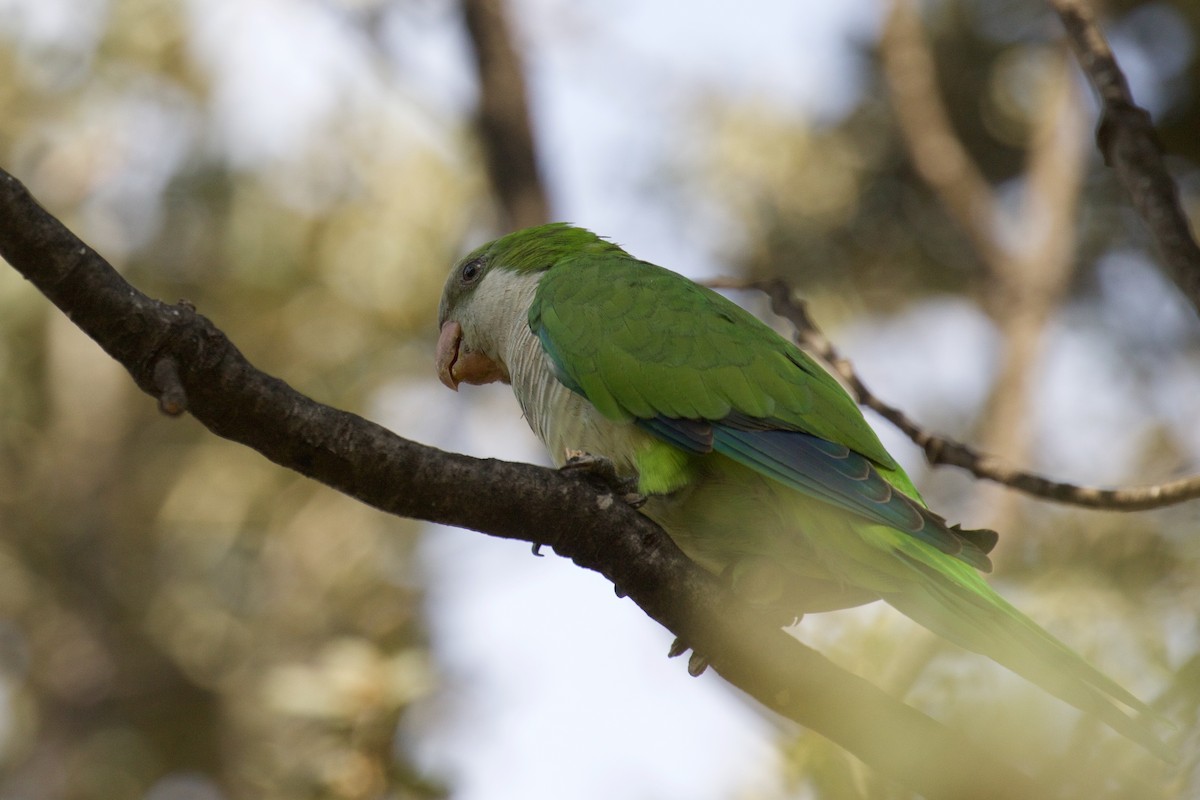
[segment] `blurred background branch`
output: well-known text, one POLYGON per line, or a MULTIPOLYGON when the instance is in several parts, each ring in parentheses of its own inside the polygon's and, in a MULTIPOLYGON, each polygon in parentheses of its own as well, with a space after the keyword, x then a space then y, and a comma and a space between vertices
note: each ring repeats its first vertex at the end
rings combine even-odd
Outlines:
MULTIPOLYGON (((909 0, 894 1, 881 43, 883 70, 904 142, 919 175, 937 195, 945 209, 967 233, 987 271, 985 301, 999 328, 1003 351, 999 372, 977 426, 983 449, 1010 463, 1026 462, 1030 452, 1029 408, 1031 375, 1050 316, 1062 300, 1072 271, 1075 247, 1072 223, 1081 186, 1083 155, 1078 136, 1079 105, 1073 97, 1065 59, 1059 58, 1033 109, 1025 179, 1025 196, 1014 220, 1005 221, 989 185, 953 130, 937 85, 936 67, 914 3, 909 0), (1005 230, 1020 231, 1019 238, 1006 244, 1001 238, 1005 230)), ((1005 531, 1017 520, 1013 495, 1001 492, 985 497, 987 525, 1005 531)), ((925 447, 927 454, 941 450, 925 447)))
MULTIPOLYGON (((879 396, 955 441, 1019 445, 1026 470, 1098 486, 1160 486, 1200 470, 1200 325, 1115 174, 1090 149, 1049 134, 1092 112, 1085 92, 1062 94, 1062 23, 1042 0, 933 0, 903 19, 867 0, 727 6, 551 0, 497 2, 10 0, 0 4, 0 161, 129 280, 154 297, 186 298, 236 338, 242 351, 304 392, 444 450, 533 462, 543 457, 503 387, 447 394, 431 372, 436 300, 449 263, 496 232, 550 217, 575 221, 688 276, 786 281, 879 396), (920 122, 890 66, 898 23, 904 22, 909 78, 944 115, 928 152, 903 129, 920 122), (969 170, 976 200, 951 199, 928 176, 940 167, 969 170), (994 396, 1015 368, 1024 407, 994 429, 994 396), (1030 348, 1012 340, 1014 297, 1040 326, 1030 348), (1053 297, 1018 299, 1044 278, 1053 297), (1009 267, 1017 296, 998 291, 1009 267)), ((610 584, 562 559, 532 559, 521 544, 387 516, 153 408, 124 373, 12 269, 0 273, 0 798, 195 800, 238 798, 605 798, 630 792, 705 800, 797 797, 897 800, 913 796, 835 744, 764 713, 713 675, 690 681, 665 654, 671 637, 630 603, 614 602, 610 584)), ((1200 519, 1194 502, 1123 515, 1019 502, 1003 531, 993 580, 1024 609, 1173 719, 1199 755, 1200 519)), ((1123 743, 978 658, 935 643, 879 605, 806 618, 793 634, 847 668, 973 738, 1030 775, 1051 775, 1066 796, 1176 798, 1200 795, 1195 761, 1166 777, 1123 743)), ((1111 0, 1102 23, 1137 101, 1152 114, 1185 218, 1196 220, 1200 182, 1200 5, 1169 0, 1111 0)), ((970 474, 928 469, 921 448, 883 424, 879 432, 937 510, 971 527, 993 522, 970 474)), ((144 367, 168 409, 197 400, 161 358, 144 367)))
POLYGON ((464 20, 472 42, 479 84, 478 129, 490 181, 503 215, 498 228, 508 231, 549 222, 549 206, 537 163, 537 152, 530 120, 524 71, 506 14, 505 5, 499 0, 462 0, 464 20))
POLYGON ((1097 131, 1097 142, 1107 164, 1115 169, 1132 201, 1153 235, 1167 269, 1196 309, 1200 311, 1200 250, 1180 202, 1178 188, 1164 164, 1162 148, 1148 112, 1135 103, 1126 80, 1086 0, 1048 0, 1062 21, 1079 63, 1102 103, 1101 119, 1097 131))
POLYGON ((129 285, 102 259, 50 216, 12 176, 0 169, 0 208, 7 223, 0 231, 0 254, 128 371, 144 392, 180 404, 185 396, 190 413, 214 433, 254 449, 271 460, 384 511, 553 547, 557 553, 610 578, 617 590, 702 654, 718 672, 768 707, 834 740, 882 773, 932 798, 1025 798, 1044 791, 1023 775, 792 639, 740 600, 680 552, 662 531, 608 492, 600 492, 567 473, 449 454, 402 439, 361 418, 315 402, 251 366, 223 334, 189 308, 158 303, 129 285), (173 378, 162 386, 163 363, 173 363, 173 378), (889 734, 897 729, 908 733, 902 745, 889 734))
POLYGON ((918 174, 938 196, 945 210, 964 232, 989 268, 995 270, 1005 255, 996 240, 996 209, 991 187, 955 133, 937 85, 936 68, 915 3, 910 0, 895 0, 891 5, 880 41, 882 72, 888 86, 899 131, 918 174))

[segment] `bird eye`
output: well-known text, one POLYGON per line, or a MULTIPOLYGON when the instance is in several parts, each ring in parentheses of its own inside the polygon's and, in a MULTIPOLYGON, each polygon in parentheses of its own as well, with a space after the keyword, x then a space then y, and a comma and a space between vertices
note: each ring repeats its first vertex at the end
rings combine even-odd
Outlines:
POLYGON ((462 269, 461 274, 461 279, 464 284, 472 283, 478 279, 483 272, 481 259, 475 259, 465 264, 462 269))

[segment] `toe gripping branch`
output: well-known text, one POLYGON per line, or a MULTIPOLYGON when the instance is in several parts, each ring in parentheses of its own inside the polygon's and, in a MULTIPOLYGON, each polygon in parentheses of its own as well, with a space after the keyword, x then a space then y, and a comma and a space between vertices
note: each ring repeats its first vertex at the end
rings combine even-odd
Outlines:
MULTIPOLYGON (((645 504, 647 498, 638 492, 638 480, 636 476, 623 477, 618 473, 614 464, 610 459, 582 451, 570 450, 567 454, 567 459, 560 469, 562 473, 579 477, 597 490, 610 492, 635 509, 645 504)), ((549 544, 545 542, 533 543, 531 550, 534 556, 542 557, 541 548, 549 544)), ((618 596, 625 596, 618 588, 618 596)))
POLYGON ((581 451, 567 451, 567 460, 560 469, 561 472, 578 474, 589 483, 599 489, 612 492, 633 508, 639 508, 645 504, 647 498, 638 492, 638 479, 636 475, 624 477, 619 474, 613 462, 605 457, 581 451))

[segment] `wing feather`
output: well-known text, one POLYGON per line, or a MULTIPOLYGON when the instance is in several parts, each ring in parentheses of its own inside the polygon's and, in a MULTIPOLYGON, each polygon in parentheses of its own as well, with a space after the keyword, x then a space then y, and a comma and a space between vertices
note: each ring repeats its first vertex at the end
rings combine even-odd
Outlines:
POLYGON ((564 258, 543 275, 528 319, 531 327, 556 365, 604 415, 620 420, 646 416, 643 398, 655 406, 655 413, 684 408, 700 418, 717 419, 733 411, 753 417, 770 417, 780 425, 846 445, 888 471, 897 466, 840 385, 808 356, 733 302, 668 270, 614 252, 564 258))
POLYGON ((925 508, 910 480, 886 451, 845 390, 805 353, 733 302, 674 273, 618 252, 564 258, 544 273, 529 315, 529 324, 566 384, 611 419, 632 421, 669 443, 696 454, 715 450, 783 484, 906 533, 980 569, 991 569, 981 543, 989 539, 953 528, 925 508))

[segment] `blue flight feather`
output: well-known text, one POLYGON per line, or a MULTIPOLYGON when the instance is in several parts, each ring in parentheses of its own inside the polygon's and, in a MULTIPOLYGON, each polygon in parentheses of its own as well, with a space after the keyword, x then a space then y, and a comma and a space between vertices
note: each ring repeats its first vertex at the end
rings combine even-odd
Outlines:
POLYGON ((943 519, 891 485, 865 457, 844 446, 803 432, 769 427, 770 421, 751 418, 731 417, 716 423, 706 421, 657 417, 637 421, 640 426, 662 439, 689 452, 700 454, 716 451, 787 486, 866 518, 913 536, 981 570, 990 571, 991 564, 983 549, 957 529, 949 527, 943 519))

